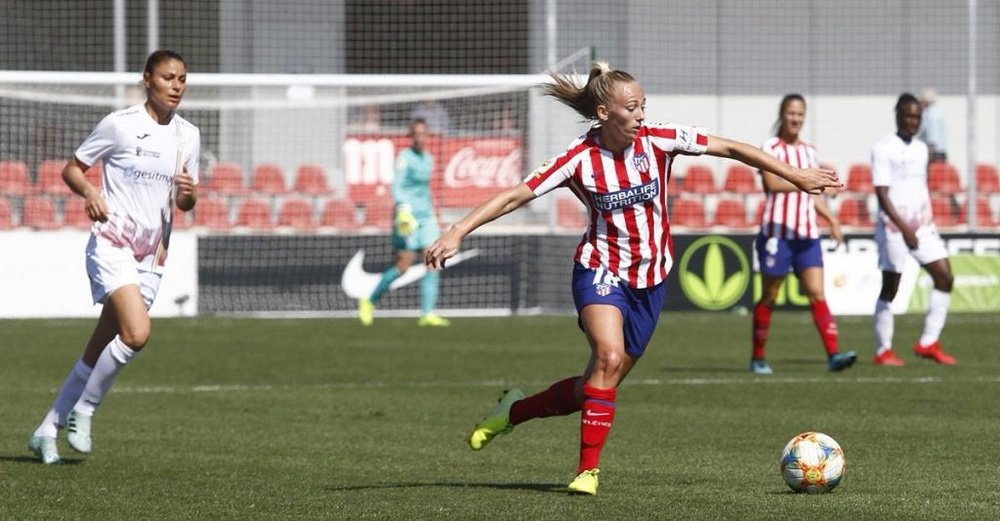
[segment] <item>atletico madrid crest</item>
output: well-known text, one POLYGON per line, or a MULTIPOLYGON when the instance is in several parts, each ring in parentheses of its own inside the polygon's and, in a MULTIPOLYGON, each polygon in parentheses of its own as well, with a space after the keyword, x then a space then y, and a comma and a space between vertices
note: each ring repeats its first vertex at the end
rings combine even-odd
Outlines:
POLYGON ((603 297, 609 295, 611 291, 611 286, 608 284, 595 284, 595 290, 597 295, 603 297))
POLYGON ((641 173, 646 173, 649 169, 649 160, 648 155, 644 152, 640 152, 633 157, 633 164, 637 171, 641 173))

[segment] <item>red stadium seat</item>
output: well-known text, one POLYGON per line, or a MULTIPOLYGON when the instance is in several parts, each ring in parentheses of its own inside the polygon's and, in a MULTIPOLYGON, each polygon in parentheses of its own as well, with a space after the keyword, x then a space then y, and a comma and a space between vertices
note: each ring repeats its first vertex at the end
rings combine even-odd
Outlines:
POLYGON ((39 164, 38 175, 36 185, 39 191, 45 194, 65 196, 74 194, 62 177, 62 171, 66 165, 66 161, 54 160, 44 160, 39 164))
POLYGON ((64 227, 83 228, 90 228, 93 222, 87 215, 85 209, 86 200, 82 197, 74 196, 66 199, 63 211, 63 218, 62 222, 64 227))
POLYGON ((758 181, 758 176, 754 173, 752 169, 742 165, 731 165, 726 172, 726 176, 723 187, 724 191, 741 194, 756 193, 761 191, 758 181))
POLYGON ((929 168, 928 173, 928 188, 932 193, 952 195, 960 192, 962 188, 959 175, 954 166, 946 163, 932 163, 929 168))
POLYGON ((939 226, 954 226, 959 224, 951 199, 946 196, 932 195, 931 200, 931 207, 934 223, 939 226))
POLYGON ((328 185, 325 172, 322 166, 311 164, 306 164, 299 167, 297 171, 294 186, 294 191, 302 194, 315 195, 324 195, 329 193, 330 189, 328 185))
POLYGON ((14 226, 12 209, 10 204, 5 198, 0 198, 0 230, 5 230, 12 229, 14 226))
POLYGON ((869 213, 865 200, 861 198, 848 197, 840 205, 838 218, 841 223, 846 226, 867 227, 873 226, 873 222, 869 213))
POLYGON ((707 228, 709 225, 705 217, 705 211, 704 204, 701 199, 690 199, 680 198, 674 202, 670 220, 671 225, 692 227, 693 228, 707 228))
POLYGON ((746 229, 754 226, 754 223, 747 219, 746 209, 741 200, 723 199, 718 202, 715 213, 714 224, 718 226, 722 226, 737 229, 746 229))
POLYGON ((391 197, 382 197, 369 200, 364 205, 364 225, 380 228, 388 229, 392 226, 394 205, 391 197))
POLYGON ((318 227, 315 217, 315 213, 312 201, 300 199, 289 199, 284 201, 279 212, 278 219, 278 226, 290 227, 301 229, 310 229, 318 227))
POLYGON ((847 192, 862 193, 873 193, 874 189, 872 181, 872 173, 869 165, 863 164, 854 164, 849 167, 845 188, 847 192))
POLYGON ((194 215, 194 226, 203 227, 216 230, 226 230, 230 228, 231 224, 228 204, 226 200, 209 196, 199 199, 193 211, 194 215))
MULTIPOLYGON (((988 200, 986 196, 978 196, 976 206, 976 221, 977 226, 990 227, 995 227, 999 224, 997 220, 993 215, 988 200)), ((964 201, 961 205, 958 217, 958 222, 962 224, 967 224, 968 220, 968 202, 964 201)))
POLYGON ((978 193, 989 194, 1000 193, 1000 178, 996 167, 988 164, 979 164, 976 168, 976 186, 978 193))
POLYGON ((27 165, 20 161, 2 161, 0 164, 0 192, 9 195, 14 195, 21 196, 30 194, 34 192, 34 186, 29 176, 27 165))
POLYGON ((669 198, 675 198, 679 196, 680 192, 679 180, 676 173, 672 173, 669 178, 667 184, 667 194, 669 198))
POLYGON ((29 196, 24 199, 21 224, 25 226, 40 230, 48 230, 58 228, 59 224, 52 199, 47 196, 29 196))
POLYGON ((584 207, 581 202, 574 197, 558 197, 556 203, 556 222, 558 226, 581 231, 585 229, 589 223, 584 207))
POLYGON ((282 170, 278 165, 264 163, 257 165, 254 169, 250 187, 251 191, 262 194, 283 194, 288 192, 285 178, 282 170))
POLYGON ((102 163, 99 161, 85 171, 85 177, 92 185, 99 189, 103 187, 103 172, 102 163))
POLYGON ((681 190, 685 193, 705 194, 714 193, 717 191, 715 184, 714 176, 710 168, 702 165, 693 165, 687 171, 683 179, 680 180, 681 190))
POLYGON ((246 189, 242 168, 237 163, 217 163, 212 168, 205 186, 205 192, 220 195, 239 195, 245 193, 246 189))
POLYGON ((354 204, 350 201, 345 199, 330 199, 325 202, 322 209, 320 221, 320 226, 327 227, 331 227, 344 230, 352 230, 358 227, 356 219, 354 204))
POLYGON ((269 229, 273 227, 271 215, 271 209, 269 201, 263 199, 253 198, 242 200, 239 204, 236 220, 236 226, 239 226, 256 229, 269 229))

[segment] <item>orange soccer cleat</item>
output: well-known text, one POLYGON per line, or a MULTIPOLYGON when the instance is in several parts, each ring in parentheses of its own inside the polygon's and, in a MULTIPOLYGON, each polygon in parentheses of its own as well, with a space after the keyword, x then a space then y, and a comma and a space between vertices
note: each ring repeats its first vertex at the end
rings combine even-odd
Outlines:
POLYGON ((914 352, 917 356, 930 359, 942 365, 954 365, 958 362, 954 357, 941 350, 939 342, 936 341, 928 346, 923 346, 918 343, 914 345, 914 352))
POLYGON ((894 366, 896 367, 905 365, 903 361, 896 356, 894 350, 890 349, 887 349, 876 355, 874 363, 875 365, 888 366, 894 366))

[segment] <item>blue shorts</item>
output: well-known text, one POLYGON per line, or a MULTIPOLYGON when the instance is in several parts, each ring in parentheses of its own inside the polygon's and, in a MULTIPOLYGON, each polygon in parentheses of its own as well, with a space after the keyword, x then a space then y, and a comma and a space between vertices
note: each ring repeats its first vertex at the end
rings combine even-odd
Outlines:
POLYGON ((395 251, 421 251, 429 247, 435 241, 439 238, 440 234, 439 226, 436 218, 432 216, 427 218, 417 217, 417 227, 411 234, 404 236, 397 233, 394 225, 392 241, 395 251))
POLYGON ((797 275, 807 268, 823 266, 821 242, 820 238, 812 239, 785 239, 777 237, 767 237, 762 234, 758 234, 755 241, 755 247, 761 273, 769 276, 784 277, 792 267, 797 275))
MULTIPOLYGON (((661 311, 665 294, 665 283, 643 289, 631 288, 623 281, 603 268, 593 269, 574 264, 573 279, 572 285, 575 305, 579 315, 587 305, 598 304, 613 305, 621 311, 623 319, 623 330, 626 353, 637 358, 642 356, 651 338, 661 311)), ((582 330, 582 323, 578 322, 582 330)))

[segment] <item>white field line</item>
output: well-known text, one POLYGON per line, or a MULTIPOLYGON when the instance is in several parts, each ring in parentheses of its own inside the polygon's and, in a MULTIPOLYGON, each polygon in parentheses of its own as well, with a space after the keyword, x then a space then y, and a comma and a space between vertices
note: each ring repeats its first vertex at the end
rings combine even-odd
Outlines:
MULTIPOLYGON (((300 385, 290 384, 224 384, 189 386, 124 386, 115 388, 114 393, 133 394, 178 394, 264 392, 303 389, 355 390, 376 389, 501 388, 515 383, 498 380, 482 380, 478 381, 432 382, 350 382, 300 385)), ((764 377, 730 378, 639 379, 627 381, 626 386, 697 386, 764 385, 833 384, 843 385, 894 384, 923 384, 956 383, 972 384, 983 383, 1000 383, 1000 376, 984 376, 968 378, 934 377, 880 377, 834 378, 818 377, 764 377)), ((517 385, 528 387, 542 387, 552 382, 517 382, 517 385)), ((49 391, 55 394, 56 388, 49 391)))

